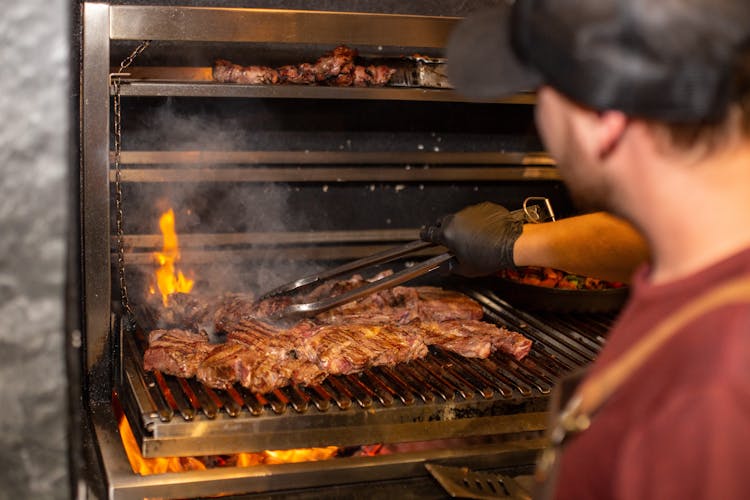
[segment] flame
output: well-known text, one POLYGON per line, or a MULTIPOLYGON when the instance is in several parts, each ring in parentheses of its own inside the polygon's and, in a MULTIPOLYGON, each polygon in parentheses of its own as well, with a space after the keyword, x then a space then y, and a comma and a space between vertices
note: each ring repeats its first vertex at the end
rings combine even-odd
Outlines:
POLYGON ((370 445, 364 445, 360 448, 359 455, 362 456, 375 456, 383 454, 384 445, 381 443, 370 445))
POLYGON ((120 414, 118 427, 124 447, 133 472, 142 475, 159 474, 169 472, 176 472, 196 470, 206 470, 205 464, 196 458, 190 457, 169 457, 147 458, 143 457, 134 435, 124 414, 120 414))
POLYGON ((146 458, 142 456, 140 449, 127 419, 117 399, 113 399, 113 407, 118 423, 121 439, 129 462, 134 473, 144 476, 169 472, 177 472, 203 470, 212 467, 228 466, 241 467, 249 467, 262 464, 276 464, 326 460, 335 457, 340 448, 333 446, 318 448, 308 448, 302 449, 266 451, 251 453, 240 453, 229 456, 189 457, 166 457, 146 458))
MULTIPOLYGON (((161 215, 159 224, 163 237, 163 245, 162 252, 154 252, 154 259, 159 266, 155 272, 155 277, 157 286, 162 296, 163 304, 166 308, 169 304, 169 296, 175 293, 189 293, 192 289, 193 285, 193 281, 185 277, 182 272, 177 270, 175 265, 180 259, 180 253, 177 234, 175 230, 175 218, 173 209, 169 209, 168 211, 161 215)), ((150 287, 150 292, 155 293, 154 287, 150 287)))
POLYGON ((285 450, 264 451, 265 459, 264 463, 269 464, 294 463, 301 462, 326 460, 335 456, 338 451, 338 447, 334 446, 327 446, 329 447, 285 450))

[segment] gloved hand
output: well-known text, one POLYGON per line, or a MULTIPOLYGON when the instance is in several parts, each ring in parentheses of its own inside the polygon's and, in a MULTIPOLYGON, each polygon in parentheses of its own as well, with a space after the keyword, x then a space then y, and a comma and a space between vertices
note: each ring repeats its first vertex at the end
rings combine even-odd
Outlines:
POLYGON ((484 276, 505 268, 514 268, 513 247, 523 229, 523 215, 510 213, 505 207, 489 202, 485 202, 465 208, 454 214, 444 216, 434 224, 423 228, 420 234, 422 240, 427 241, 447 247, 454 254, 457 264, 450 270, 454 273, 469 277, 484 276))

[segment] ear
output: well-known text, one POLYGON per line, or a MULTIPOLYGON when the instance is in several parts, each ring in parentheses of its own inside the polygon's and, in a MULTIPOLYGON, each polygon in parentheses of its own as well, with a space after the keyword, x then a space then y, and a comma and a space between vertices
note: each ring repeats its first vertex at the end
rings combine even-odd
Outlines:
POLYGON ((628 119, 626 115, 618 111, 606 111, 599 113, 596 133, 598 154, 600 159, 606 159, 616 148, 620 142, 628 127, 628 119))

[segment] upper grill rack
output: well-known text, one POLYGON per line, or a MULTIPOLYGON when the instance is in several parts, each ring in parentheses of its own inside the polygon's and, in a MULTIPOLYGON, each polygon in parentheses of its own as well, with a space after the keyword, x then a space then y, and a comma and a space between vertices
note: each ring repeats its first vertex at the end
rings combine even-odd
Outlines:
POLYGON ((120 391, 129 420, 141 424, 133 426, 144 456, 177 456, 334 445, 351 445, 524 432, 543 430, 546 419, 544 413, 551 388, 559 377, 592 361, 604 342, 603 336, 613 319, 607 315, 532 315, 508 305, 488 291, 463 290, 484 305, 487 319, 523 333, 535 342, 530 354, 520 362, 499 351, 485 360, 466 358, 432 346, 428 357, 392 367, 374 367, 359 374, 330 376, 320 384, 310 386, 292 385, 264 394, 253 393, 238 384, 226 390, 212 389, 196 381, 142 370, 142 356, 146 341, 143 332, 122 335, 124 388, 120 391), (468 418, 477 420, 476 425, 466 425, 468 418))

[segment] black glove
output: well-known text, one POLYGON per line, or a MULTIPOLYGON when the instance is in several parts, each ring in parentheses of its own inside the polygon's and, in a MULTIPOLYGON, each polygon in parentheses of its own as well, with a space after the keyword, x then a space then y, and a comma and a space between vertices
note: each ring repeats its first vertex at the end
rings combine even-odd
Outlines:
POLYGON ((523 229, 523 215, 510 213, 505 207, 489 202, 485 202, 462 209, 457 213, 444 216, 433 225, 422 228, 420 235, 422 240, 427 241, 447 247, 455 256, 457 263, 450 271, 467 277, 484 276, 505 268, 514 268, 513 247, 523 229))

